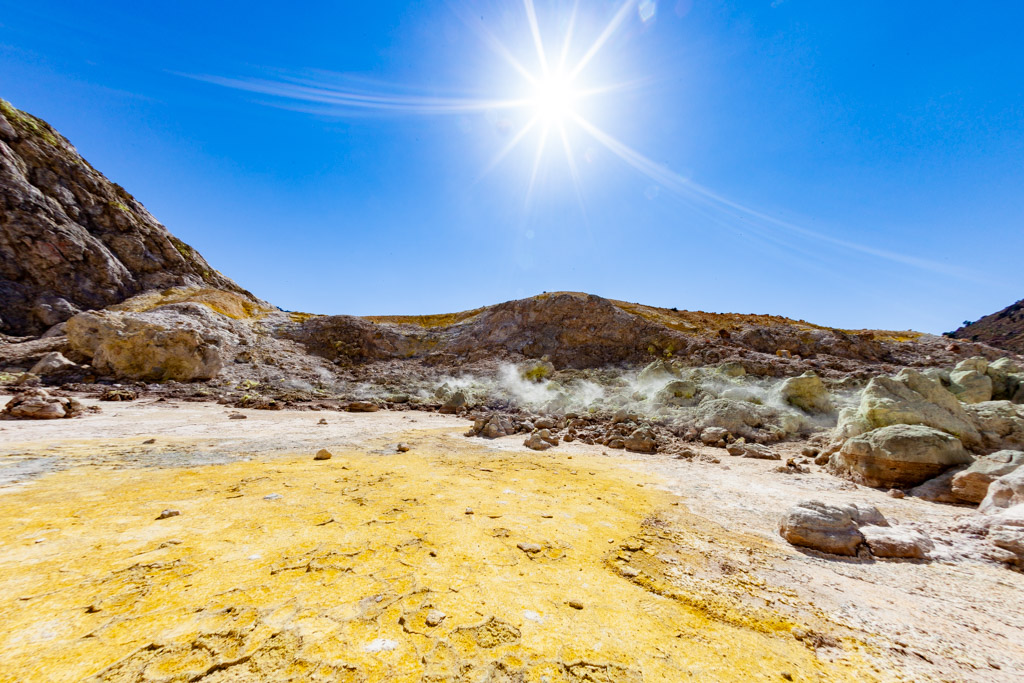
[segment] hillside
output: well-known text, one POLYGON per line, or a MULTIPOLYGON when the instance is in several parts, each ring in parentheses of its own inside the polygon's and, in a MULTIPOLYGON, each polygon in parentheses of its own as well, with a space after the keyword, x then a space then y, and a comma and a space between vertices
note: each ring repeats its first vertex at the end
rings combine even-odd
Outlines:
POLYGON ((955 338, 985 343, 989 345, 1018 353, 1024 353, 1024 298, 998 312, 986 316, 955 331, 952 335, 955 338))
POLYGON ((240 292, 239 286, 213 269, 194 249, 175 237, 123 188, 107 179, 86 161, 67 140, 44 121, 19 110, 0 99, 0 302, 0 332, 15 335, 39 334, 81 310, 103 308, 145 291, 180 286, 203 286, 240 292))

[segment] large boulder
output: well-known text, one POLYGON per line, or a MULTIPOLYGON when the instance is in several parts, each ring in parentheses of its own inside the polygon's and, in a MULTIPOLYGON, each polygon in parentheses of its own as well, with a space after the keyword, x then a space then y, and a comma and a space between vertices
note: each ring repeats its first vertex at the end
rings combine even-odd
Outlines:
POLYGON ((920 425, 896 424, 874 430, 847 440, 839 451, 830 457, 827 468, 833 473, 864 485, 881 488, 888 488, 914 486, 934 477, 957 465, 970 463, 972 459, 958 439, 940 430, 920 425))
POLYGON ((921 425, 933 428, 955 436, 968 448, 980 447, 983 439, 959 400, 942 386, 940 382, 912 369, 904 369, 894 377, 882 376, 873 378, 864 389, 858 408, 842 410, 835 433, 839 439, 846 439, 880 428, 895 425, 921 425))
POLYGON ((988 367, 988 361, 980 356, 961 361, 950 374, 950 391, 961 401, 969 404, 982 402, 991 400, 993 396, 993 382, 991 377, 986 374, 988 367))
POLYGON ((863 504, 831 505, 815 500, 801 502, 789 509, 780 521, 779 534, 791 544, 810 548, 832 554, 853 556, 857 554, 857 548, 865 541, 858 528, 867 525, 886 527, 888 523, 878 510, 872 506, 863 504))
POLYGON ((1019 389, 1024 378, 1024 368, 1009 358, 1002 358, 988 364, 986 372, 992 382, 992 400, 1011 400, 1019 389))
POLYGON ((97 372, 123 379, 150 381, 188 381, 209 379, 217 375, 224 363, 231 346, 238 341, 228 319, 199 304, 183 303, 159 307, 142 313, 106 311, 93 311, 76 315, 67 322, 68 339, 73 349, 92 360, 92 364, 97 372))
POLYGON ((1003 450, 977 459, 967 468, 953 476, 951 484, 952 493, 958 498, 966 502, 981 503, 987 495, 990 484, 996 479, 1013 472, 1024 464, 1024 451, 1014 450, 1003 450))
POLYGON ((811 414, 831 414, 835 409, 828 392, 820 378, 814 372, 808 371, 802 375, 790 378, 781 383, 778 390, 781 399, 785 402, 811 414))
POLYGON ((987 514, 997 514, 1009 508, 1024 504, 1024 467, 1019 467, 1012 472, 998 478, 991 482, 986 495, 979 506, 979 512, 987 514))
POLYGON ((980 434, 983 447, 987 449, 1024 449, 1024 405, 1017 405, 1007 401, 989 401, 965 406, 966 413, 980 434))
POLYGON ((781 536, 791 544, 833 554, 851 556, 856 555, 858 548, 864 540, 849 510, 845 507, 835 506, 812 500, 802 502, 789 509, 781 520, 779 531, 781 536))
POLYGON ((782 430, 777 427, 779 413, 768 407, 748 402, 720 398, 702 401, 694 412, 695 427, 701 431, 713 427, 725 429, 735 437, 753 438, 774 427, 782 434, 782 430))

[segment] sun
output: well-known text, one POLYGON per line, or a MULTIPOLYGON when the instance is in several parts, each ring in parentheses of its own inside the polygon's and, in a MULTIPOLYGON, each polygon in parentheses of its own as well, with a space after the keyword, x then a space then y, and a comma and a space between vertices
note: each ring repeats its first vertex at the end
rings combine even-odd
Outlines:
POLYGON ((568 74, 562 73, 552 73, 539 78, 533 86, 533 91, 530 101, 536 116, 545 123, 560 125, 574 115, 574 106, 579 96, 573 87, 572 80, 568 74))

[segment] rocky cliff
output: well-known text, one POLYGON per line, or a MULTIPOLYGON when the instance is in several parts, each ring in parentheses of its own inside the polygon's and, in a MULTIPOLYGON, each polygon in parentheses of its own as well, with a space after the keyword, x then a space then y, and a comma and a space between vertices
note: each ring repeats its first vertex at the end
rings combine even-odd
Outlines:
POLYGON ((213 269, 195 250, 175 237, 126 191, 93 168, 68 141, 45 122, 0 100, 0 332, 15 335, 39 334, 82 310, 106 307, 147 290, 192 285, 242 292, 236 284, 213 269))
POLYGON ((985 343, 992 346, 1024 354, 1024 298, 1000 311, 984 317, 972 323, 969 323, 955 331, 952 336, 956 338, 985 343))

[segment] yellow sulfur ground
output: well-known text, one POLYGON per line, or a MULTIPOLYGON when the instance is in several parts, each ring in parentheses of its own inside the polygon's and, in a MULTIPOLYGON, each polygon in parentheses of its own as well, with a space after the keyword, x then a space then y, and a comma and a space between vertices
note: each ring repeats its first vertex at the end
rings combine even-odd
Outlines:
POLYGON ((0 496, 0 681, 551 681, 786 681, 879 680, 852 642, 844 642, 848 654, 832 664, 791 635, 792 620, 744 598, 765 592, 750 573, 737 570, 728 581, 701 578, 701 542, 730 545, 745 557, 763 551, 753 539, 719 536, 708 522, 698 523, 649 481, 608 458, 493 452, 430 431, 398 435, 414 447, 409 453, 383 456, 360 449, 317 462, 308 454, 186 469, 113 469, 84 466, 49 475, 0 496), (445 615, 438 625, 427 625, 432 609, 445 615), (180 510, 179 516, 156 520, 166 507, 180 510))

